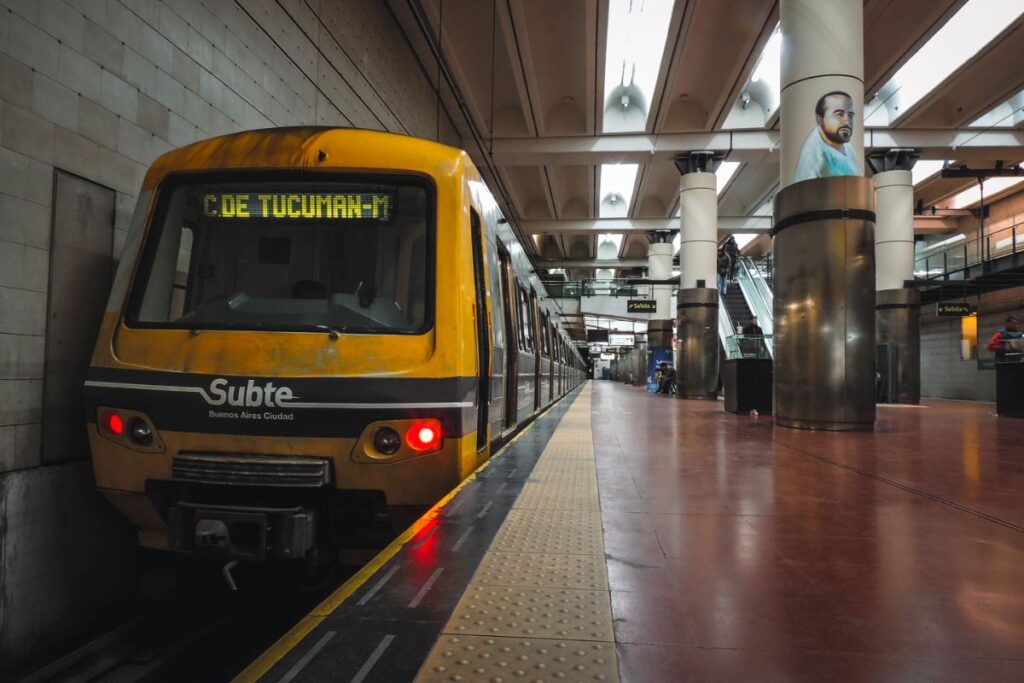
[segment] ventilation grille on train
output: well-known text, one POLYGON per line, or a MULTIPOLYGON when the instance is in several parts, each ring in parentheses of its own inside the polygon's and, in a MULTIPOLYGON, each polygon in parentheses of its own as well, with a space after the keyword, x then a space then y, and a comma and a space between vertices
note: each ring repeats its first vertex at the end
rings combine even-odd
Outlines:
POLYGON ((251 455, 182 453, 173 459, 173 478, 179 480, 215 484, 304 487, 321 487, 331 482, 330 461, 318 458, 251 455))

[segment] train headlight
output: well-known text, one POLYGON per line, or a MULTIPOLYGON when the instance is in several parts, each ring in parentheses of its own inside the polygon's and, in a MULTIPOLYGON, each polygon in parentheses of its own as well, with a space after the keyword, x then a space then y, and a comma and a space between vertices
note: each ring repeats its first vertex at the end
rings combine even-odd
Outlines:
POLYGON ((392 455, 400 449, 401 445, 401 438, 397 432, 389 427, 382 427, 375 432, 373 439, 374 448, 383 455, 392 455))
POLYGON ((408 429, 405 436, 406 442, 411 449, 418 453, 425 453, 439 450, 442 438, 442 431, 440 421, 436 419, 425 419, 415 421, 408 429))
POLYGON ((131 420, 129 432, 131 439, 137 444, 145 446, 151 444, 153 440, 153 433, 149 424, 141 418, 136 417, 131 420))

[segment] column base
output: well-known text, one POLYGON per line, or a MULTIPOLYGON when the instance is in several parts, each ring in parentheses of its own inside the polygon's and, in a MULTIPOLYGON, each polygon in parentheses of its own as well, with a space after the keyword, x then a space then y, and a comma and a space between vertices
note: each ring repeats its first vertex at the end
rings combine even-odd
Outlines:
POLYGON ((821 422, 788 418, 784 418, 776 416, 774 420, 775 424, 783 427, 813 431, 874 431, 874 422, 841 423, 835 422, 821 422))

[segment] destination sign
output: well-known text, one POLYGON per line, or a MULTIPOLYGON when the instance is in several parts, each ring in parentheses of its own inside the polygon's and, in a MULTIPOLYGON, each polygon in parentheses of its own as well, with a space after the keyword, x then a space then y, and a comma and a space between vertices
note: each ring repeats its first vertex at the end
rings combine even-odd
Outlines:
POLYGON ((642 299, 640 300, 627 300, 627 312, 650 313, 657 313, 657 301, 648 299, 642 299))
POLYGON ((222 219, 291 219, 364 220, 368 219, 389 220, 394 206, 394 194, 381 192, 361 192, 357 193, 211 193, 200 195, 203 216, 222 219))
POLYGON ((936 304, 936 312, 939 317, 963 317, 973 315, 977 313, 977 306, 973 304, 950 302, 936 304))

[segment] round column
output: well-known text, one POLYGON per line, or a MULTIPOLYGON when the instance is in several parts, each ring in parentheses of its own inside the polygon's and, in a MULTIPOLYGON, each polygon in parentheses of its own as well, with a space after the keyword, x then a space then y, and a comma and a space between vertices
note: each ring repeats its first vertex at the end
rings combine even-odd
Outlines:
POLYGON ((677 394, 679 398, 713 398, 717 396, 719 361, 717 268, 717 175, 707 170, 710 160, 703 160, 697 155, 692 155, 691 168, 699 169, 681 175, 680 190, 681 238, 680 243, 680 287, 677 297, 677 333, 678 341, 677 394))
POLYGON ((781 188, 809 179, 845 175, 863 175, 863 0, 782 0, 780 7, 782 42, 781 64, 780 179, 781 188))
POLYGON ((877 173, 874 177, 876 192, 876 287, 878 291, 903 288, 906 281, 913 279, 914 250, 913 217, 913 187, 911 170, 890 170, 877 173))
POLYGON ((775 200, 774 251, 776 264, 774 302, 774 414, 777 425, 821 430, 871 430, 875 420, 874 187, 863 175, 863 0, 780 0, 781 26, 783 39, 780 156, 781 189, 775 200))
MULTIPOLYGON (((897 404, 918 404, 920 400, 920 295, 916 289, 904 289, 905 283, 914 279, 913 191, 912 174, 909 169, 882 170, 874 175, 876 194, 876 323, 877 365, 880 382, 878 400, 897 404)), ((905 166, 913 165, 913 158, 902 160, 896 155, 889 155, 905 166)))
MULTIPOLYGON (((649 382, 653 382, 658 365, 662 362, 673 363, 672 337, 673 333, 673 321, 670 309, 672 285, 652 285, 652 297, 656 303, 656 313, 648 323, 648 338, 646 358, 646 371, 649 382)), ((671 278, 673 249, 671 242, 656 242, 648 246, 648 279, 659 281, 671 278)))
POLYGON ((680 186, 680 268, 681 272, 680 289, 690 289, 698 287, 697 281, 703 280, 706 288, 716 289, 717 261, 717 176, 711 172, 692 172, 681 175, 680 186))

